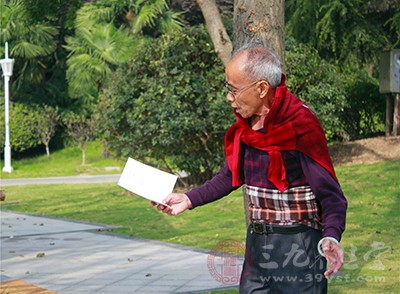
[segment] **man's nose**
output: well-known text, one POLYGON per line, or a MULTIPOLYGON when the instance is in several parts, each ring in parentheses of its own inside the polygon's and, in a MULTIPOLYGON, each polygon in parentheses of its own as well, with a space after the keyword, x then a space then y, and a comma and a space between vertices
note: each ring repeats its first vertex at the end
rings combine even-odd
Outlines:
POLYGON ((233 103, 235 100, 234 96, 230 93, 228 92, 226 96, 227 101, 230 101, 228 102, 233 103))

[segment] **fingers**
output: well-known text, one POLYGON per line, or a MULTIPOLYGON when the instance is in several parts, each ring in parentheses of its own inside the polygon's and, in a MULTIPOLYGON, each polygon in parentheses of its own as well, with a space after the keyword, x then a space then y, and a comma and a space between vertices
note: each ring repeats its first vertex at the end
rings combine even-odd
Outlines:
POLYGON ((158 210, 162 212, 170 215, 175 215, 172 212, 172 207, 163 205, 153 201, 152 201, 149 203, 153 206, 157 206, 157 210, 158 210))
POLYGON ((329 269, 325 271, 324 275, 326 278, 330 278, 328 277, 330 276, 334 273, 336 273, 338 269, 337 268, 335 260, 332 259, 332 257, 330 257, 327 255, 326 257, 329 265, 329 269))
POLYGON ((157 205, 157 210, 158 210, 162 212, 171 216, 173 216, 177 215, 176 211, 175 211, 174 207, 170 206, 167 206, 160 204, 157 205))
POLYGON ((324 274, 327 279, 330 275, 335 274, 339 271, 343 264, 344 260, 344 253, 340 246, 337 245, 333 243, 323 244, 323 249, 326 256, 326 258, 329 264, 329 268, 324 274))
POLYGON ((171 212, 172 208, 170 206, 166 206, 161 204, 158 204, 157 207, 158 210, 164 213, 169 214, 171 212))
POLYGON ((331 275, 332 274, 334 273, 332 269, 327 269, 329 270, 325 271, 324 275, 326 279, 327 278, 328 279, 331 275))
POLYGON ((326 272, 325 270, 324 276, 327 278, 329 278, 332 274, 336 274, 339 270, 341 268, 341 264, 336 262, 337 261, 331 261, 333 262, 329 262, 329 268, 326 272))
MULTIPOLYGON (((183 194, 179 194, 171 193, 162 201, 165 204, 156 204, 158 210, 169 215, 174 216, 179 214, 188 209, 192 208, 192 205, 187 195, 183 194)), ((156 205, 151 204, 154 206, 156 205)))

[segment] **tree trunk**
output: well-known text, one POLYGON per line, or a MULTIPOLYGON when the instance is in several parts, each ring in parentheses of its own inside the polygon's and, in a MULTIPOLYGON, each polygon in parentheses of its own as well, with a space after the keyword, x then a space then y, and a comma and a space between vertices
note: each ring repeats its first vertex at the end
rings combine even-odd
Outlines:
POLYGON ((232 49, 232 43, 227 33, 219 12, 218 7, 215 0, 196 0, 201 10, 210 36, 214 45, 215 50, 225 66, 228 63, 231 57, 232 49))
POLYGON ((50 153, 49 144, 46 144, 45 146, 46 152, 48 159, 50 157, 50 153))
MULTIPOLYGON (((285 68, 285 57, 284 52, 285 48, 284 43, 284 12, 285 0, 271 0, 267 1, 263 0, 234 0, 234 10, 233 27, 234 31, 233 36, 233 46, 235 51, 249 41, 260 44, 276 52, 281 62, 283 72, 285 68)), ((246 227, 249 225, 249 221, 248 198, 246 194, 245 187, 242 187, 245 213, 246 227)))
MULTIPOLYGON (((285 0, 234 0, 233 37, 233 49, 237 49, 249 41, 261 44, 275 51, 280 59, 283 71, 285 70, 284 24, 284 14, 285 0)), ((203 14, 208 30, 216 51, 225 65, 229 62, 231 56, 232 44, 222 22, 218 7, 215 0, 196 0, 203 14)), ((243 187, 243 194, 246 217, 246 225, 249 221, 248 214, 248 200, 243 187)))
POLYGON ((279 57, 282 64, 282 69, 285 69, 285 57, 284 53, 285 49, 284 42, 284 32, 285 28, 284 17, 284 12, 285 0, 271 0, 267 1, 263 0, 234 0, 234 22, 233 26, 234 30, 233 43, 234 50, 239 48, 244 44, 249 41, 263 45, 275 51, 279 57))
POLYGON ((109 158, 110 154, 109 146, 109 142, 107 140, 103 140, 103 148, 102 157, 106 159, 107 158, 109 158))
POLYGON ((86 150, 85 149, 81 149, 82 153, 82 166, 84 166, 86 162, 86 150))

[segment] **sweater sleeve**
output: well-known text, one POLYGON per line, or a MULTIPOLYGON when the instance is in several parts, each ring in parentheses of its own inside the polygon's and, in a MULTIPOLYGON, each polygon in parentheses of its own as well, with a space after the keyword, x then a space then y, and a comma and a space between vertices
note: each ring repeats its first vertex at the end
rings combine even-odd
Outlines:
POLYGON ((304 174, 313 192, 321 209, 321 220, 323 228, 323 237, 332 237, 339 241, 345 229, 347 202, 339 184, 326 169, 321 166, 313 160, 300 152, 300 160, 304 174))
POLYGON ((211 180, 207 181, 202 185, 189 191, 186 194, 189 198, 192 204, 193 208, 212 202, 221 198, 227 195, 237 188, 232 186, 232 175, 226 163, 219 171, 211 180))

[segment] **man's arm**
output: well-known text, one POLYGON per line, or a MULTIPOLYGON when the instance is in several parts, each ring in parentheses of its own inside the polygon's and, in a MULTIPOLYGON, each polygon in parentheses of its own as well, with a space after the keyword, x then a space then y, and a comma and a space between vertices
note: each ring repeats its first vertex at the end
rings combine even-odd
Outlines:
POLYGON ((347 201, 343 193, 339 184, 326 169, 321 166, 313 160, 300 152, 300 159, 303 172, 321 208, 321 217, 323 229, 323 237, 331 237, 339 241, 345 228, 347 201))
POLYGON ((347 202, 338 182, 334 179, 330 173, 321 166, 304 154, 299 154, 303 172, 315 196, 321 207, 321 217, 323 228, 323 237, 318 245, 318 249, 321 254, 326 257, 330 267, 324 274, 327 279, 332 274, 338 272, 343 264, 344 260, 344 253, 339 243, 343 232, 345 228, 347 202))
POLYGON ((227 195, 237 188, 232 186, 232 175, 226 163, 225 166, 219 170, 219 171, 211 180, 207 181, 202 185, 189 191, 186 194, 190 200, 194 208, 214 201, 219 199, 227 195))
MULTIPOLYGON (((157 206, 158 210, 173 216, 178 214, 188 209, 191 209, 219 199, 227 195, 239 187, 232 187, 232 175, 227 165, 225 165, 211 180, 207 181, 202 185, 189 191, 185 194, 171 193, 162 201, 169 206, 159 205, 157 206)), ((158 204, 152 203, 153 207, 158 204)))

